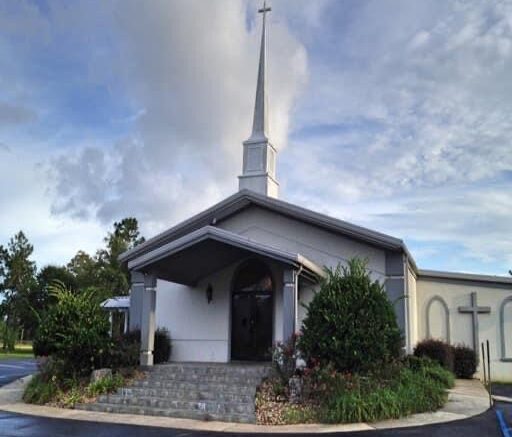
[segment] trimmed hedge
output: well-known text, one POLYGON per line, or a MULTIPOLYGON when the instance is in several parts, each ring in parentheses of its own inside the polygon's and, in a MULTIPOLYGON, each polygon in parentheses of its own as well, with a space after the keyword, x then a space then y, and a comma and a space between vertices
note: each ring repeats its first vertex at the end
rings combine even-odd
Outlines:
POLYGON ((473 349, 464 345, 456 345, 452 347, 454 356, 454 371, 455 375, 459 378, 467 379, 471 379, 476 372, 478 365, 478 359, 477 355, 473 349))
POLYGON ((453 372, 454 366, 454 353, 451 346, 443 341, 434 339, 427 339, 418 343, 414 350, 414 356, 419 357, 427 357, 437 362, 444 368, 453 372))
POLYGON ((476 372, 478 365, 478 357, 473 349, 462 344, 453 346, 441 340, 429 339, 419 342, 414 351, 415 357, 426 357, 435 361, 442 365, 446 369, 454 373, 457 378, 467 379, 471 379, 476 372))
POLYGON ((365 261, 356 258, 349 260, 347 268, 338 266, 335 270, 325 268, 326 276, 322 281, 320 289, 306 307, 307 315, 303 322, 301 334, 298 340, 298 348, 309 363, 318 362, 323 365, 333 365, 335 370, 342 372, 365 372, 395 360, 400 356, 402 344, 402 336, 396 320, 395 312, 382 285, 370 277, 365 261))

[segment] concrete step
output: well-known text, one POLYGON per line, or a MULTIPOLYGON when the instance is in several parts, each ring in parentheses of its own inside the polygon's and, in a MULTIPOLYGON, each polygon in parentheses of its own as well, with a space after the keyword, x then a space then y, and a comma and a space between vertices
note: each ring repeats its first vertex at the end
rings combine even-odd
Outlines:
POLYGON ((98 404, 105 404, 136 406, 146 408, 168 409, 177 410, 197 411, 202 413, 223 414, 245 414, 247 415, 254 414, 254 402, 248 403, 219 401, 215 400, 203 400, 197 401, 179 400, 170 398, 156 397, 122 396, 118 395, 107 395, 99 397, 98 404))
POLYGON ((169 363, 148 368, 144 379, 135 380, 128 386, 120 389, 114 394, 100 396, 96 403, 80 405, 76 408, 94 411, 154 415, 205 420, 213 420, 255 423, 255 398, 256 390, 263 378, 271 374, 272 370, 270 365, 193 363, 169 363))
POLYGON ((244 394, 255 394, 256 390, 257 384, 244 384, 246 385, 230 383, 217 383, 198 381, 163 380, 137 380, 132 382, 128 388, 168 389, 169 390, 194 390, 205 391, 209 390, 219 392, 231 393, 232 392, 244 394))
POLYGON ((179 381, 192 382, 199 381, 205 383, 224 383, 244 385, 251 385, 258 384, 261 380, 263 376, 255 376, 232 374, 219 375, 213 374, 183 373, 172 374, 160 373, 149 373, 147 379, 149 381, 179 381))
POLYGON ((212 413, 196 410, 182 410, 133 406, 127 405, 105 404, 97 404, 80 404, 75 406, 76 409, 91 411, 112 413, 125 414, 134 414, 183 418, 199 420, 218 421, 245 423, 255 423, 255 414, 220 414, 212 413))
POLYGON ((227 364, 229 365, 210 363, 190 363, 186 364, 180 363, 169 363, 154 366, 148 370, 148 374, 167 374, 165 375, 182 374, 217 375, 233 375, 237 376, 262 377, 267 376, 272 371, 272 367, 269 365, 247 365, 227 364))
POLYGON ((227 402, 238 402, 245 403, 254 402, 255 396, 254 389, 249 387, 245 394, 238 390, 226 391, 216 390, 209 386, 203 390, 199 390, 195 388, 191 389, 176 389, 154 388, 147 388, 131 387, 119 389, 116 394, 122 396, 147 397, 154 397, 181 400, 190 400, 194 401, 203 400, 215 400, 227 402))

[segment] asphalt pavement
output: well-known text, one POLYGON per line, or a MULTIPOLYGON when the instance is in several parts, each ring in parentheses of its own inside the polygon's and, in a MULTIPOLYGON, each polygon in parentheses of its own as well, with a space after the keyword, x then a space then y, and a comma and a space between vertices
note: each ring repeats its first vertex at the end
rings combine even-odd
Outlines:
MULTIPOLYGON (((145 437, 162 436, 176 437, 217 436, 221 434, 214 432, 190 431, 130 425, 99 423, 62 419, 45 418, 15 414, 0 411, 0 436, 13 437, 67 437, 72 436, 83 437, 87 436, 102 437, 132 437, 141 436, 145 437)), ((481 415, 468 419, 442 424, 417 427, 370 431, 363 431, 339 434, 348 437, 436 437, 455 437, 462 436, 467 437, 502 436, 493 410, 489 410, 481 415)), ((512 417, 512 405, 508 404, 498 405, 505 410, 508 422, 512 417)), ((251 434, 244 434, 222 433, 225 436, 242 436, 251 434)), ((297 436, 302 434, 287 434, 297 436)))
POLYGON ((9 383, 15 380, 23 377, 33 373, 37 370, 35 359, 7 359, 5 360, 0 360, 0 387, 9 383))

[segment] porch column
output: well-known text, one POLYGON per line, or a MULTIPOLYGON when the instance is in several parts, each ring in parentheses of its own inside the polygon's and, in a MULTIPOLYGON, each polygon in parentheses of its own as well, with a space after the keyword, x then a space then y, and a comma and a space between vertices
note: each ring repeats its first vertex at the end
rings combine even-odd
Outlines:
POLYGON ((296 330, 298 289, 298 275, 296 270, 290 269, 284 271, 283 278, 283 341, 286 342, 292 337, 296 330))
POLYGON ((153 366, 154 335, 155 333, 155 315, 156 293, 156 277, 153 275, 145 275, 144 280, 144 292, 142 296, 141 332, 141 341, 140 362, 141 366, 153 366))
POLYGON ((136 330, 140 330, 141 326, 142 300, 144 292, 144 273, 137 271, 131 271, 130 307, 129 308, 129 330, 132 331, 136 330))

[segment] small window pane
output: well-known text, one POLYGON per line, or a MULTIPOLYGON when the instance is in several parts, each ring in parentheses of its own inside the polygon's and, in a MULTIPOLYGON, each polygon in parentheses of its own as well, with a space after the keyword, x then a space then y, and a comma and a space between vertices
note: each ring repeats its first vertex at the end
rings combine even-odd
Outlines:
POLYGON ((273 288, 272 278, 268 269, 264 264, 258 261, 250 261, 242 267, 239 270, 234 282, 234 292, 246 292, 259 291, 272 292, 273 288))

